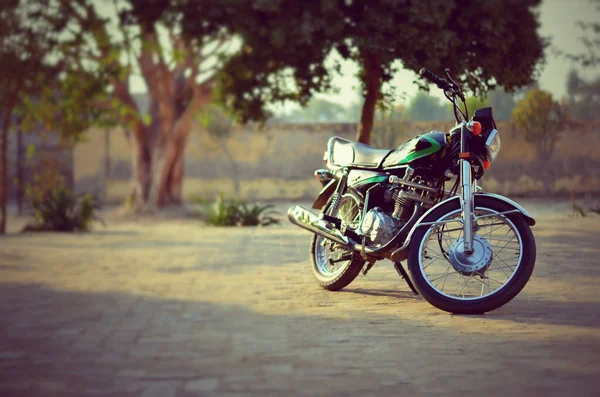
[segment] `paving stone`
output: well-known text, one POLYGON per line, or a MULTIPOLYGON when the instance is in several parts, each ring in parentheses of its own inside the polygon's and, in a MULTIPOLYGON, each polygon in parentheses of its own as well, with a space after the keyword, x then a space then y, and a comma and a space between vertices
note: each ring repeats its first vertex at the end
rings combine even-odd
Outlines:
POLYGON ((141 377, 146 375, 146 371, 143 369, 123 369, 125 370, 120 370, 117 374, 117 376, 122 377, 141 377))
POLYGON ((25 356, 25 351, 15 351, 1 352, 0 350, 0 360, 6 360, 17 359, 25 356))
POLYGON ((213 391, 217 389, 219 384, 219 378, 205 378, 203 379, 199 379, 188 382, 185 386, 184 389, 188 391, 213 391))
POLYGON ((177 392, 176 388, 173 384, 161 383, 151 384, 145 389, 141 395, 141 397, 175 397, 177 392))
POLYGON ((263 366, 264 370, 268 373, 283 374, 288 375, 293 373, 294 369, 292 365, 287 363, 282 363, 284 364, 267 364, 263 366))

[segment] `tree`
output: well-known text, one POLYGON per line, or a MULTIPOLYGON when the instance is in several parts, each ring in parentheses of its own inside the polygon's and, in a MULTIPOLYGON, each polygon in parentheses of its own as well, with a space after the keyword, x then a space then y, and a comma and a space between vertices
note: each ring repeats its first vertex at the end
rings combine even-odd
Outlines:
POLYGON ((498 88, 489 92, 488 93, 487 98, 489 102, 489 106, 493 108, 494 119, 498 121, 505 120, 510 120, 515 103, 515 99, 512 93, 508 93, 501 88, 498 88))
MULTIPOLYGON (((565 128, 568 116, 565 105, 555 101, 550 93, 537 88, 529 91, 522 100, 517 103, 512 114, 513 123, 518 131, 527 142, 532 143, 535 147, 537 158, 541 163, 548 161, 553 154, 556 143, 559 139, 561 134, 565 128)), ((547 193, 549 190, 549 181, 545 176, 544 187, 547 193)))
POLYGON ((600 77, 590 82, 583 80, 579 75, 576 70, 572 69, 569 74, 567 81, 567 88, 569 111, 573 118, 581 120, 596 120, 600 118, 600 77))
MULTIPOLYGON (((487 98, 482 99, 477 97, 470 96, 472 97, 466 97, 466 104, 469 114, 469 118, 474 114, 475 110, 491 106, 487 98)), ((449 103, 448 107, 444 108, 447 115, 453 114, 453 105, 449 103)), ((461 109, 463 109, 463 104, 459 102, 461 106, 461 109)), ((495 116, 495 111, 494 114, 495 116)))
POLYGON ((450 120, 452 116, 452 112, 448 110, 447 106, 441 103, 441 100, 422 91, 418 91, 411 99, 408 104, 407 111, 411 121, 431 121, 450 120))
MULTIPOLYGON (((585 52, 576 54, 563 51, 557 48, 553 48, 555 52, 560 55, 564 55, 576 63, 586 68, 594 68, 600 65, 600 23, 597 19, 594 21, 577 21, 576 23, 581 29, 584 35, 578 39, 582 42, 586 49, 585 52)), ((596 5, 596 11, 600 12, 600 0, 591 0, 589 1, 596 5)))
POLYGON ((373 128, 372 144, 375 147, 386 149, 392 148, 401 145, 402 133, 406 131, 409 125, 410 116, 404 106, 400 105, 383 109, 379 109, 375 114, 376 122, 373 128))
POLYGON ((199 116, 201 124, 205 129, 211 138, 215 139, 217 150, 221 150, 225 154, 231 165, 233 177, 232 178, 235 196, 239 198, 241 193, 238 164, 233 154, 227 145, 226 141, 231 135, 233 125, 233 121, 226 111, 219 106, 214 104, 204 108, 201 112, 199 116))
MULTIPOLYGON (((195 36, 183 37, 181 33, 185 2, 181 1, 174 2, 133 0, 117 0, 101 4, 88 0, 58 0, 61 5, 61 12, 69 17, 70 37, 63 39, 63 52, 80 71, 111 74, 106 89, 107 101, 96 101, 95 105, 106 112, 116 114, 131 132, 131 141, 133 152, 133 185, 131 197, 136 211, 150 207, 181 203, 182 193, 184 152, 193 117, 212 99, 214 76, 220 64, 220 59, 232 45, 229 35, 205 16, 196 19, 197 28, 195 36), (134 101, 130 83, 133 76, 141 77, 146 85, 150 101, 149 115, 144 114, 134 101), (100 5, 115 7, 100 13, 100 5)), ((212 5, 208 2, 195 5, 199 9, 205 11, 212 5)))
MULTIPOLYGON (((369 143, 376 106, 394 97, 389 82, 400 66, 416 72, 423 66, 440 73, 447 66, 464 86, 478 96, 500 84, 508 90, 531 84, 536 79, 536 66, 543 57, 544 41, 537 34, 538 23, 533 8, 539 4, 540 0, 446 1, 423 1, 391 0, 374 2, 366 0, 303 2, 292 0, 224 0, 223 22, 238 33, 243 43, 242 51, 228 62, 221 80, 221 99, 231 107, 242 121, 253 119, 265 120, 264 106, 269 103, 292 100, 304 104, 316 93, 331 90, 331 76, 340 70, 339 64, 327 65, 327 58, 334 49, 345 59, 352 60, 360 65, 360 78, 365 98, 357 131, 357 141, 369 143)), ((186 26, 187 34, 193 35, 196 27, 190 22, 199 15, 191 10, 185 16, 191 20, 186 26)))
POLYGON ((43 0, 33 3, 21 2, 17 0, 8 0, 3 2, 0 12, 0 57, 1 61, 0 86, 0 118, 2 122, 1 131, 0 163, 2 184, 0 188, 0 234, 6 231, 8 175, 7 148, 8 135, 15 118, 15 111, 23 106, 27 97, 39 94, 48 80, 54 78, 60 68, 56 63, 49 60, 48 56, 56 46, 58 34, 62 27, 62 20, 48 19, 44 22, 34 23, 48 12, 52 13, 52 8, 48 1, 43 0))

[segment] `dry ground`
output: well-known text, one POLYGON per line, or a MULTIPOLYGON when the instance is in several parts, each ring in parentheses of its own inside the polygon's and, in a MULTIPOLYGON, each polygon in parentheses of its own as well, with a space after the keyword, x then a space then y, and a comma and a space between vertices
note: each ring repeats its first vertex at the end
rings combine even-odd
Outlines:
POLYGON ((539 220, 534 232, 538 242, 538 261, 532 279, 521 295, 501 309, 483 316, 453 316, 440 311, 412 294, 387 261, 376 266, 366 278, 361 276, 343 292, 332 293, 318 288, 312 280, 306 257, 310 234, 288 224, 264 229, 233 229, 205 228, 191 220, 111 222, 91 234, 17 234, 0 237, 0 396, 237 396, 339 395, 584 396, 597 396, 600 385, 600 217, 575 219, 565 216, 567 206, 530 203, 529 207, 539 220))

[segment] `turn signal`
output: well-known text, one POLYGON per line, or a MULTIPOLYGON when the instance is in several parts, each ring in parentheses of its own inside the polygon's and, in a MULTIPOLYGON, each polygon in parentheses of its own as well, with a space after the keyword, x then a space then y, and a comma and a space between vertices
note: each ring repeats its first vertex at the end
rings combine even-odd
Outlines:
POLYGON ((474 134, 472 135, 478 136, 480 135, 482 131, 482 127, 480 122, 476 121, 472 121, 467 124, 467 128, 474 134))
POLYGON ((483 163, 483 167, 486 171, 487 170, 491 167, 491 162, 488 160, 484 160, 483 163))

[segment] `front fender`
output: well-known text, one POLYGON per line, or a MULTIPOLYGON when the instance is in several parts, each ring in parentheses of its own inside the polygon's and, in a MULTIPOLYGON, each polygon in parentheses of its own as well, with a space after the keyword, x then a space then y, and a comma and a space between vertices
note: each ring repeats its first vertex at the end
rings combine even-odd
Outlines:
MULTIPOLYGON (((460 196, 456 195, 440 202, 431 208, 420 217, 408 234, 402 247, 395 251, 392 256, 392 260, 398 261, 407 259, 408 249, 412 236, 415 231, 427 218, 431 213, 441 206, 453 201, 458 201, 460 207, 460 196)), ((475 205, 477 206, 478 197, 483 198, 483 197, 501 202, 519 211, 519 214, 524 217, 525 220, 529 226, 535 226, 535 221, 525 209, 517 203, 501 195, 490 193, 475 193, 474 195, 475 205)))
MULTIPOLYGON (((518 210, 525 219, 529 226, 534 226, 536 222, 532 216, 520 205, 512 200, 500 195, 491 193, 474 193, 475 206, 477 203, 477 197, 484 197, 500 201, 510 206, 514 209, 518 210)), ((418 226, 434 211, 439 207, 448 203, 454 200, 459 201, 461 196, 457 195, 449 198, 438 203, 431 208, 421 216, 413 228, 412 228, 407 237, 408 242, 413 233, 418 226)))

